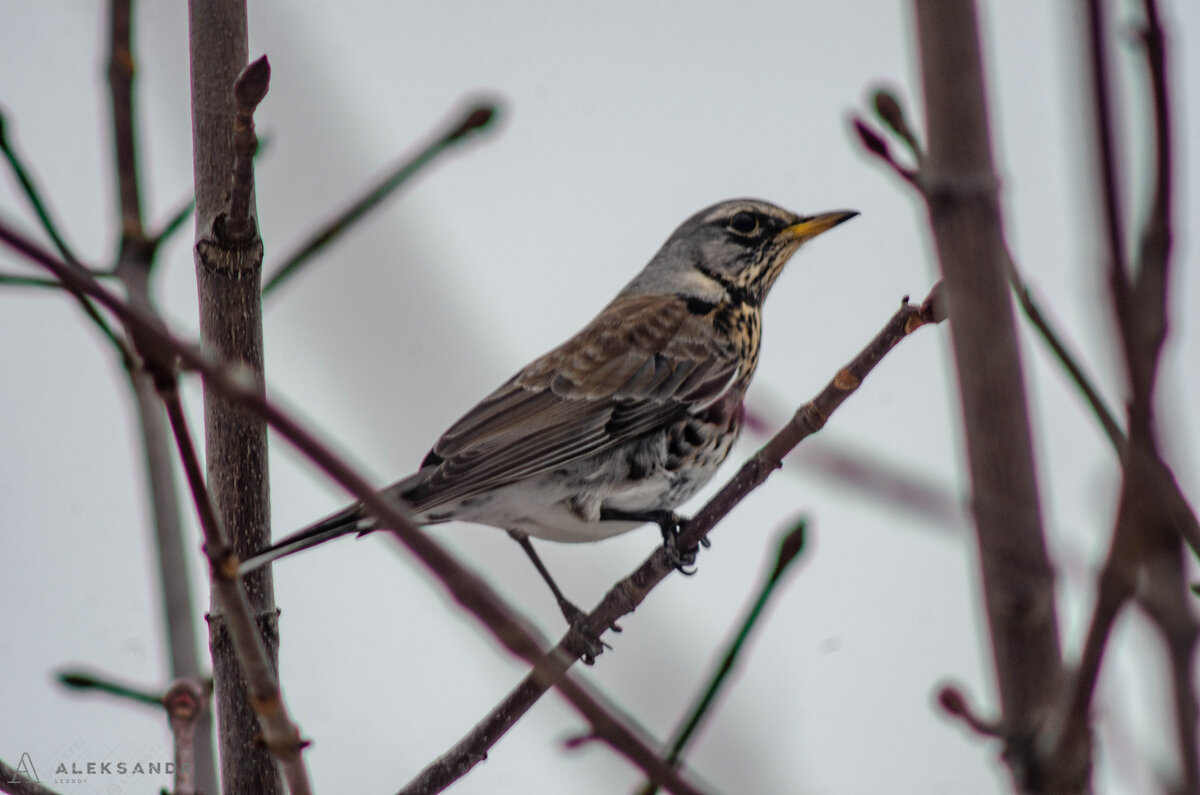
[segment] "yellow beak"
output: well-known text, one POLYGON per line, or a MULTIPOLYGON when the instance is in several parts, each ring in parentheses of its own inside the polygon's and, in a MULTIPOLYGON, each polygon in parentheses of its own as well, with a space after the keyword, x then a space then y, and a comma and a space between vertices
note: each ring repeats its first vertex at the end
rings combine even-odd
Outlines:
POLYGON ((838 225, 858 215, 858 211, 843 210, 823 213, 803 218, 797 223, 782 230, 781 235, 800 242, 805 242, 838 225))

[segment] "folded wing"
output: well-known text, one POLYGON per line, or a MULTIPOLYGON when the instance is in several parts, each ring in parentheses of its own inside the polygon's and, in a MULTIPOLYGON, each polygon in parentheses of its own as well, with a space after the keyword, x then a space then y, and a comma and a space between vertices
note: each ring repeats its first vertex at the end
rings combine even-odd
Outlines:
POLYGON ((403 492, 403 498, 417 510, 424 511, 558 468, 634 439, 688 413, 698 411, 720 398, 737 381, 737 358, 731 346, 714 350, 710 317, 690 312, 685 301, 673 296, 640 296, 617 299, 573 338, 523 369, 459 420, 440 438, 425 460, 414 487, 403 492))

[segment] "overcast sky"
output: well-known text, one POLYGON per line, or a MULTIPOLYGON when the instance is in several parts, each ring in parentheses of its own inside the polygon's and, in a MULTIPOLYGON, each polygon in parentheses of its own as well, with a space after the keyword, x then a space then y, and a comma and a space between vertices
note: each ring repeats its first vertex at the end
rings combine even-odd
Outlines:
MULTIPOLYGON (((755 195, 802 213, 853 207, 863 214, 800 252, 767 301, 762 360, 749 400, 762 415, 780 420, 814 393, 880 328, 905 294, 922 298, 937 277, 922 209, 906 187, 861 152, 847 125, 879 82, 896 87, 919 119, 918 71, 908 4, 896 3, 429 3, 295 1, 251 4, 251 56, 269 55, 273 82, 256 120, 272 143, 259 162, 257 196, 269 271, 311 225, 480 93, 503 103, 499 126, 444 160, 269 300, 265 317, 269 392, 383 484, 411 472, 442 430, 516 369, 578 329, 640 268, 682 219, 719 199, 755 195)), ((812 520, 811 542, 689 759, 701 781, 728 793, 1004 792, 998 751, 940 715, 932 701, 941 682, 958 681, 986 711, 994 702, 972 538, 962 521, 935 521, 832 480, 795 460, 722 523, 694 578, 673 577, 650 596, 586 677, 660 738, 668 736, 753 593, 778 531, 801 514, 812 520)), ((44 780, 64 792, 141 792, 167 781, 94 776, 82 784, 54 784, 44 764, 171 758, 166 722, 154 711, 62 692, 51 673, 67 665, 88 666, 155 689, 168 677, 135 424, 123 376, 103 340, 62 295, 5 289, 0 300, 0 501, 7 524, 0 561, 0 757, 11 764, 29 752, 44 780)), ((465 732, 524 675, 388 538, 342 541, 276 566, 285 697, 312 748, 305 754, 320 792, 392 792, 465 732)), ((1063 4, 1009 0, 982 4, 989 85, 1008 236, 1021 266, 1115 406, 1121 399, 1092 193, 1078 22, 1063 4)), ((76 249, 99 265, 113 257, 115 230, 101 4, 72 0, 0 5, 0 104, 76 249)), ((1088 583, 1105 550, 1119 471, 1097 427, 1036 339, 1023 335, 1047 524, 1065 601, 1060 616, 1068 649, 1077 649, 1090 598, 1088 583)), ((941 328, 922 330, 892 353, 814 442, 880 460, 961 502, 964 468, 948 338, 941 328)), ((1200 122, 1194 104, 1200 17, 1193 2, 1164 2, 1172 28, 1180 171, 1174 315, 1161 396, 1166 447, 1185 491, 1196 500, 1200 339, 1194 219, 1200 122)), ((143 3, 136 21, 141 153, 149 218, 164 219, 191 191, 186 5, 143 3)), ((1125 620, 1114 638, 1097 707, 1118 730, 1100 732, 1100 792, 1146 791, 1155 767, 1172 765, 1156 636, 1139 620, 1125 620)), ((582 724, 557 696, 547 696, 455 792, 628 792, 638 774, 605 748, 561 749, 582 724)), ((493 529, 451 525, 431 531, 557 639, 562 619, 515 544, 493 529)), ((571 597, 587 608, 659 543, 653 527, 596 545, 540 547, 571 597)), ((273 522, 281 534, 343 504, 346 497, 281 443, 272 447, 273 522)), ((1131 214, 1142 217, 1146 100, 1138 61, 1129 49, 1120 58, 1131 214)), ((198 325, 188 231, 163 260, 156 293, 172 327, 188 334, 198 325)), ((34 228, 9 177, 0 178, 0 214, 34 228)), ((748 436, 735 449, 723 478, 762 441, 748 436)), ((208 599, 198 555, 191 573, 199 605, 208 599)), ((200 391, 192 386, 188 409, 200 428, 200 391)), ((1134 3, 1117 3, 1121 22, 1132 21, 1134 3)), ((0 253, 5 273, 23 267, 0 253)))

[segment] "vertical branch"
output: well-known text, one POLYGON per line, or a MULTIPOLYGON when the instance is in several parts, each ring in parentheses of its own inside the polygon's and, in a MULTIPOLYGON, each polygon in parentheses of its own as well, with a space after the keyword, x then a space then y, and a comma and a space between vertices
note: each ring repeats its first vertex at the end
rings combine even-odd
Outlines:
POLYGON ((118 188, 122 227, 122 243, 144 239, 144 232, 137 164, 133 100, 134 61, 131 44, 132 36, 132 0, 112 0, 110 7, 110 48, 108 74, 113 117, 113 126, 118 188))
POLYGON ((167 712, 174 743, 175 770, 172 795, 195 795, 197 791, 195 776, 195 746, 194 737, 198 717, 206 712, 205 704, 209 696, 198 683, 190 679, 181 679, 175 681, 163 697, 162 703, 167 712))
MULTIPOLYGON (((158 567, 168 647, 171 678, 199 680, 201 672, 196 645, 195 613, 187 570, 171 446, 162 407, 148 373, 127 360, 127 372, 140 426, 158 558, 158 567)), ((110 0, 108 78, 121 232, 115 272, 132 304, 149 310, 153 308, 148 285, 158 247, 156 241, 146 238, 138 169, 134 88, 135 64, 132 41, 132 0, 110 0)), ((212 738, 212 710, 201 708, 195 718, 194 737, 194 784, 201 792, 216 793, 217 787, 212 738)), ((125 334, 136 346, 139 340, 128 326, 125 334)))
MULTIPOLYGON (((224 359, 240 362, 260 376, 263 370, 263 342, 259 291, 263 247, 256 231, 252 181, 243 183, 248 232, 231 239, 218 233, 227 212, 235 160, 233 142, 237 105, 232 89, 248 58, 246 0, 189 0, 189 18, 196 223, 195 255, 202 343, 224 359)), ((268 471, 266 425, 205 384, 205 416, 207 473, 210 493, 235 553, 242 556, 269 543, 268 471)), ((220 602, 214 599, 211 606, 210 635, 220 733, 222 790, 230 795, 281 793, 281 783, 269 753, 254 742, 259 728, 248 698, 220 602)), ((271 572, 268 567, 244 578, 246 593, 271 664, 277 665, 278 638, 271 572)))
POLYGON ((944 278, 964 419, 974 514, 1009 762, 1019 789, 1035 788, 1040 775, 1033 745, 1040 717, 1052 701, 1063 676, 1053 597, 1053 576, 1044 539, 1020 357, 1006 279, 1004 244, 992 156, 975 6, 972 0, 914 0, 929 139, 928 158, 920 174, 944 278))

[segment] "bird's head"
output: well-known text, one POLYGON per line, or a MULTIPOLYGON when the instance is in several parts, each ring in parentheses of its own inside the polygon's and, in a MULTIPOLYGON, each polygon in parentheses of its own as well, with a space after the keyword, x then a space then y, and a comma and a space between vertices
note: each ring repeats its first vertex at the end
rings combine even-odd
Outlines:
POLYGON ((670 237, 646 267, 623 291, 625 295, 669 293, 711 301, 732 300, 760 305, 786 263, 803 243, 859 214, 854 211, 836 211, 807 216, 797 215, 767 202, 751 199, 735 199, 718 203, 697 213, 683 223, 670 237))

